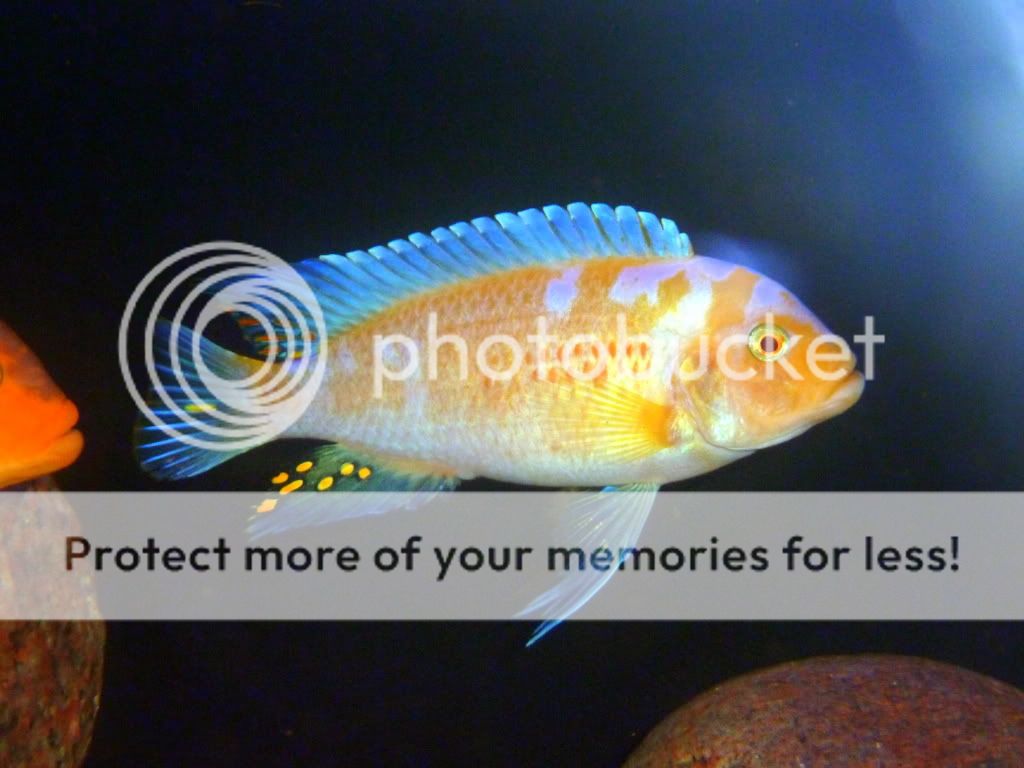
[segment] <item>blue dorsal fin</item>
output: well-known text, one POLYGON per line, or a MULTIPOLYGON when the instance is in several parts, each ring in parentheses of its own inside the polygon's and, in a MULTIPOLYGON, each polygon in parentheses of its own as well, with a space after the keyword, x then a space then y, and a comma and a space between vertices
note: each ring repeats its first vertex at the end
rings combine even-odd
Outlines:
MULTIPOLYGON (((410 296, 455 282, 530 265, 563 263, 586 259, 632 256, 652 258, 689 258, 694 254, 689 240, 672 221, 626 206, 574 203, 564 207, 554 205, 479 218, 432 230, 429 235, 417 232, 383 246, 341 254, 331 254, 292 264, 319 300, 329 334, 336 333, 410 296)), ((261 351, 269 345, 263 329, 252 329, 252 340, 261 351)))

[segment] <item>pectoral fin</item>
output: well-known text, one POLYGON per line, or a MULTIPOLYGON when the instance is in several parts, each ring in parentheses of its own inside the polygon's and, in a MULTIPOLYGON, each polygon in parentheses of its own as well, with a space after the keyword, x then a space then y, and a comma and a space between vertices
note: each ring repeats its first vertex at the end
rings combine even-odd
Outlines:
POLYGON ((675 444, 672 429, 674 413, 670 406, 653 401, 622 385, 604 381, 591 383, 568 382, 536 382, 530 388, 528 403, 533 418, 537 418, 550 426, 550 434, 558 435, 561 446, 575 452, 609 461, 632 461, 651 456, 675 444))

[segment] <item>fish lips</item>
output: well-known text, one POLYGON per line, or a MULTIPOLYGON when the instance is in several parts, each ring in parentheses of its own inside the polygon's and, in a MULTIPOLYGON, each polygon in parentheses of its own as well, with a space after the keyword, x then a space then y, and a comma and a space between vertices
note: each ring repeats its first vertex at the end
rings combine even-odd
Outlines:
POLYGON ((757 446, 757 448, 765 448, 785 442, 803 433, 815 425, 838 415, 849 409, 861 398, 865 385, 865 377, 858 371, 852 370, 840 380, 835 388, 822 405, 808 414, 796 428, 757 446))
POLYGON ((7 463, 0 463, 0 488, 11 486, 58 471, 68 466, 76 460, 81 453, 84 445, 82 433, 76 429, 72 429, 47 445, 45 449, 29 456, 7 463))

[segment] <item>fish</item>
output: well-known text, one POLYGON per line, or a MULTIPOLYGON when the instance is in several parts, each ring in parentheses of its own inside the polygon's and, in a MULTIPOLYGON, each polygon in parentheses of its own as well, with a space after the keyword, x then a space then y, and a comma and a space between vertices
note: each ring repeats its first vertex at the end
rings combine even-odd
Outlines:
POLYGON ((81 432, 74 428, 79 418, 78 410, 51 379, 36 356, 6 324, 0 322, 0 488, 12 486, 55 472, 72 464, 81 454, 84 442, 81 432))
POLYGON ((76 582, 43 577, 52 566, 52 548, 43 543, 82 533, 75 511, 50 474, 73 464, 83 449, 83 436, 75 428, 79 411, 47 374, 40 361, 9 326, 0 321, 0 488, 5 499, 0 505, 0 616, 8 617, 0 622, 0 720, 4 721, 3 765, 81 765, 87 754, 100 704, 106 633, 91 576, 82 574, 76 582), (10 616, 65 614, 94 618, 88 621, 14 620, 10 616))
MULTIPOLYGON (((166 372, 171 346, 198 403, 168 378, 162 394, 192 416, 186 424, 151 395, 156 415, 186 433, 219 423, 217 400, 190 362, 195 348, 211 369, 236 380, 250 376, 277 349, 276 373, 307 357, 325 355, 325 375, 314 397, 280 437, 318 439, 328 444, 268 473, 272 495, 257 507, 250 527, 255 536, 394 509, 404 497, 386 492, 438 493, 477 477, 533 486, 594 490, 567 510, 565 525, 585 544, 635 546, 660 486, 705 473, 790 438, 854 405, 865 387, 853 353, 797 297, 773 280, 745 267, 698 255, 674 221, 627 206, 576 203, 477 218, 390 242, 383 246, 292 263, 322 309, 327 337, 319 352, 301 347, 288 359, 279 358, 290 329, 239 318, 257 356, 238 355, 184 329, 172 339, 166 321, 158 325, 160 370, 166 372), (372 501, 317 504, 308 498, 336 496, 338 491, 377 491, 372 501), (806 353, 814 343, 831 353, 812 376, 806 353)), ((243 451, 177 440, 152 419, 142 419, 135 439, 141 467, 159 479, 176 479, 199 474, 243 451)), ((530 639, 534 642, 579 608, 611 578, 613 570, 569 575, 525 609, 550 615, 530 639)))

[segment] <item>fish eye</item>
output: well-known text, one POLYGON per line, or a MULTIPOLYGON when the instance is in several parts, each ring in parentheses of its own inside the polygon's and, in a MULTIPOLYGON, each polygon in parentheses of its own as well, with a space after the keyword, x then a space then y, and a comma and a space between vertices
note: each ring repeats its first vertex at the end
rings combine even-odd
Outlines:
POLYGON ((757 359, 768 362, 779 359, 788 352, 789 342, 789 335, 784 329, 776 325, 765 324, 761 323, 753 328, 748 337, 748 347, 750 351, 757 359))

